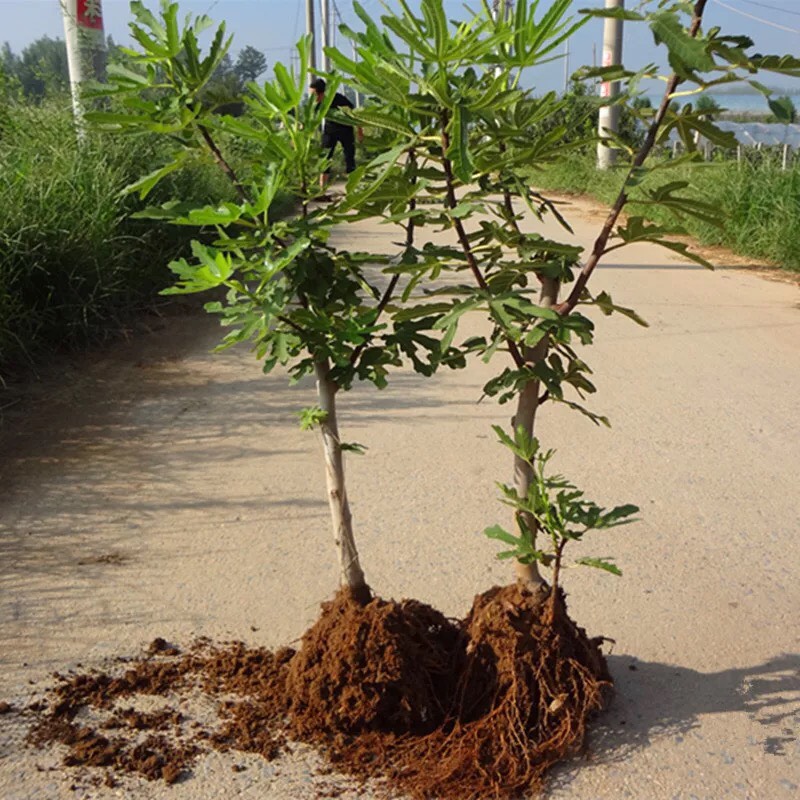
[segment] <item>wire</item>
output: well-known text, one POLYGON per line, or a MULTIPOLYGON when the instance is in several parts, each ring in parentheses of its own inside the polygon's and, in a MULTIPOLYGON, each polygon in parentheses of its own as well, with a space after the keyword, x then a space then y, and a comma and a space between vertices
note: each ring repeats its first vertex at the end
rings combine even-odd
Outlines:
POLYGON ((800 11, 795 11, 783 8, 754 0, 739 0, 750 5, 758 6, 764 8, 795 16, 800 16, 800 11))
POLYGON ((791 33, 800 34, 800 29, 793 28, 781 25, 765 19, 756 16, 735 7, 729 5, 721 0, 712 0, 718 5, 740 15, 769 26, 791 33))
POLYGON ((302 5, 299 1, 296 5, 296 14, 294 28, 293 37, 292 41, 295 42, 298 40, 298 31, 300 18, 301 6, 302 5))

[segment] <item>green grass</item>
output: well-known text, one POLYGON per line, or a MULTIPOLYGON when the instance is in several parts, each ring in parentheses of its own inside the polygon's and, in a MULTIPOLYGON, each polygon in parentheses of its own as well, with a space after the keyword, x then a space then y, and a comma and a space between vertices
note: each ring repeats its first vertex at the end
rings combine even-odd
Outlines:
MULTIPOLYGON (((124 319, 158 298, 158 292, 173 282, 167 263, 186 251, 189 240, 197 231, 131 218, 130 214, 146 205, 135 197, 120 195, 120 190, 167 159, 159 143, 152 139, 91 135, 82 147, 76 147, 68 103, 56 100, 41 106, 7 106, 0 114, 0 362, 0 380, 45 358, 115 333, 124 319)), ((231 186, 210 161, 172 175, 147 200, 147 205, 175 198, 208 202, 231 197, 231 186)), ((286 213, 292 204, 285 197, 278 212, 286 213)))
MULTIPOLYGON (((646 186, 650 187, 676 180, 686 181, 689 185, 686 192, 720 209, 720 228, 695 219, 684 219, 682 224, 686 231, 703 244, 727 247, 741 255, 771 262, 789 271, 800 271, 800 165, 782 172, 778 158, 763 157, 740 164, 731 161, 686 165, 656 172, 647 179, 646 186)), ((539 188, 575 194, 587 194, 607 204, 614 201, 624 178, 622 170, 596 171, 592 157, 586 156, 550 166, 535 176, 534 181, 539 188)), ((655 222, 674 223, 674 217, 660 207, 639 207, 634 213, 645 214, 655 222)))

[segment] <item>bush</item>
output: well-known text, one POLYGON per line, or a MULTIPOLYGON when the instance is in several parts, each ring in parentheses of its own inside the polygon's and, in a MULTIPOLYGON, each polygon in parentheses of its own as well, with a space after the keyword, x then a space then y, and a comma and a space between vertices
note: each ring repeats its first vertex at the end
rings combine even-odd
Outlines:
MULTIPOLYGON (((8 105, 0 117, 0 206, 4 210, 0 226, 0 379, 41 358, 46 353, 81 346, 118 328, 120 320, 149 301, 173 280, 166 264, 184 251, 190 238, 189 230, 129 217, 146 204, 136 198, 119 194, 122 188, 167 160, 160 143, 146 137, 122 138, 90 133, 82 147, 77 148, 67 99, 52 99, 39 107, 21 104, 8 105)), ((231 185, 212 163, 202 163, 169 177, 146 202, 155 204, 175 195, 211 203, 231 196, 231 185)))
MULTIPOLYGON (((742 255, 771 261, 788 270, 800 271, 800 164, 786 171, 782 171, 779 159, 755 153, 758 157, 738 164, 734 161, 716 162, 703 167, 696 165, 681 167, 651 175, 646 183, 649 187, 676 180, 686 181, 689 185, 687 192, 721 209, 724 213, 722 227, 718 228, 696 219, 686 219, 683 223, 686 231, 704 244, 728 247, 742 255)), ((562 162, 548 167, 536 176, 535 181, 541 188, 590 195, 604 202, 612 201, 623 182, 623 174, 615 170, 597 171, 593 157, 584 157, 562 162)), ((656 207, 640 207, 636 213, 646 213, 653 221, 670 223, 675 220, 665 211, 656 207)))

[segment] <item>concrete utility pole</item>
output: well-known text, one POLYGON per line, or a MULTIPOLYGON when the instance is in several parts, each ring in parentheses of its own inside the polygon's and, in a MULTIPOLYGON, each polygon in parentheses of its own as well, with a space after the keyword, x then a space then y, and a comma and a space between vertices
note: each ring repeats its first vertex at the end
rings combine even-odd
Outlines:
MULTIPOLYGON (((604 22, 602 66, 607 67, 620 65, 622 58, 623 24, 622 19, 606 18, 604 22)), ((619 126, 619 106, 604 106, 600 108, 598 131, 603 136, 608 132, 617 133, 619 126)), ((599 169, 607 169, 615 164, 617 152, 614 148, 598 142, 597 153, 597 164, 599 169)), ((619 94, 619 81, 610 82, 606 81, 601 84, 600 96, 604 99, 611 99, 619 94)), ((624 9, 624 0, 605 0, 605 10, 624 9)))
POLYGON ((311 38, 309 58, 309 66, 311 70, 315 70, 317 66, 316 50, 317 46, 315 15, 315 0, 306 0, 306 32, 311 38))
MULTIPOLYGON (((352 60, 356 63, 359 59, 356 42, 354 40, 352 43, 352 60)), ((355 93, 355 104, 356 108, 361 108, 362 104, 362 98, 360 93, 357 90, 355 93)))
POLYGON ((492 0, 492 8, 494 19, 508 19, 513 11, 513 0, 492 0))
POLYGON ((82 137, 84 131, 83 122, 82 87, 87 80, 105 81, 106 53, 101 0, 61 0, 62 15, 64 26, 70 84, 74 115, 78 136, 82 137))
POLYGON ((321 28, 322 30, 322 49, 323 47, 322 63, 324 71, 330 72, 331 68, 331 64, 329 56, 324 52, 326 48, 333 45, 331 33, 332 29, 332 21, 330 0, 321 0, 322 6, 321 28))
POLYGON ((570 67, 570 52, 569 39, 565 43, 565 52, 564 56, 565 60, 564 69, 564 93, 566 94, 569 89, 570 67))
MULTIPOLYGON (((511 9, 510 7, 512 0, 493 0, 492 7, 492 11, 495 21, 506 20, 510 13, 511 9)), ((495 69, 495 74, 500 75, 503 69, 498 65, 495 69)))

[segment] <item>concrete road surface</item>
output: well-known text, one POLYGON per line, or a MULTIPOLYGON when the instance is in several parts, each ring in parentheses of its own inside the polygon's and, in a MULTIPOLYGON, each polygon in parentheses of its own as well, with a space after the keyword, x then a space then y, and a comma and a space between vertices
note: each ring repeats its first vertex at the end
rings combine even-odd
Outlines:
MULTIPOLYGON (((646 330, 621 317, 598 319, 597 344, 585 352, 599 389, 590 406, 612 420, 611 432, 562 407, 544 408, 539 433, 544 445, 558 449, 555 464, 602 504, 637 503, 642 522, 593 537, 582 552, 616 557, 625 577, 576 568, 565 575, 571 614, 592 634, 614 638, 609 659, 617 685, 617 698, 593 728, 589 758, 558 768, 550 784, 551 797, 575 800, 778 800, 800 796, 800 650, 798 616, 800 605, 800 296, 795 285, 736 268, 707 272, 653 246, 639 246, 614 253, 595 275, 592 288, 609 290, 618 303, 636 308, 651 324, 646 330)), ((336 576, 317 435, 299 432, 295 411, 315 402, 310 382, 290 389, 281 375, 264 376, 249 352, 209 353, 220 333, 213 319, 172 317, 122 343, 53 368, 4 414, 0 554, 0 698, 19 704, 54 670, 133 652, 156 635, 184 642, 197 633, 277 647, 297 639, 335 588, 336 576)), ((454 616, 465 614, 475 593, 510 579, 508 566, 494 559, 495 545, 479 533, 486 525, 507 520, 493 484, 509 475, 510 463, 489 426, 509 420, 510 407, 477 401, 489 369, 476 365, 427 381, 403 372, 384 393, 360 386, 341 400, 341 434, 370 448, 347 462, 356 531, 369 581, 383 596, 415 596, 454 616)), ((0 797, 9 800, 91 797, 168 798, 172 800, 301 800, 328 796, 329 779, 315 777, 316 756, 304 748, 276 763, 215 754, 201 760, 192 779, 171 787, 132 780, 117 788, 70 789, 74 777, 60 767, 57 754, 25 750, 15 718, 0 715, 0 797)), ((576 202, 568 210, 580 242, 588 246, 600 224, 590 208, 576 202)), ((351 243, 398 237, 386 228, 364 226, 342 233, 351 243)), ((370 792, 350 787, 342 797, 371 797, 370 792)))

